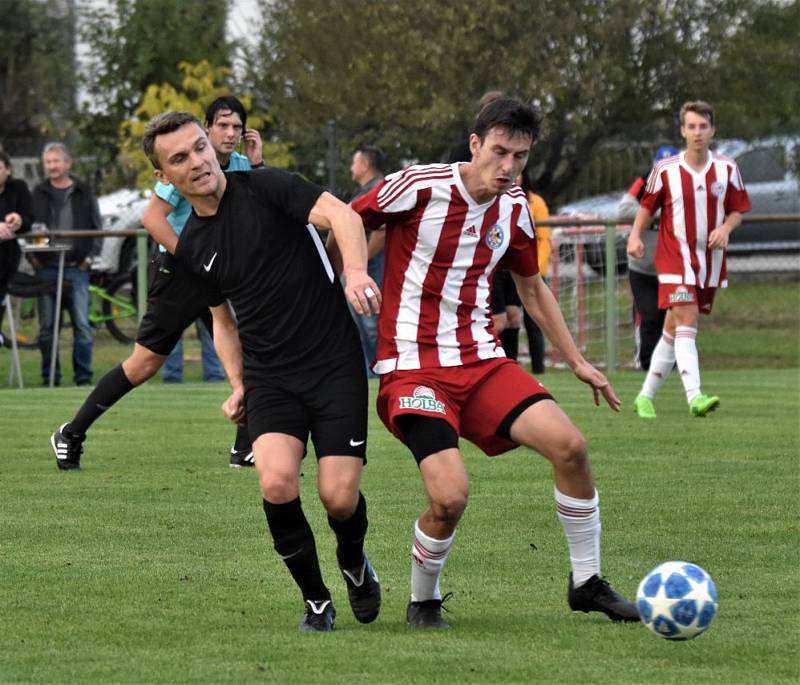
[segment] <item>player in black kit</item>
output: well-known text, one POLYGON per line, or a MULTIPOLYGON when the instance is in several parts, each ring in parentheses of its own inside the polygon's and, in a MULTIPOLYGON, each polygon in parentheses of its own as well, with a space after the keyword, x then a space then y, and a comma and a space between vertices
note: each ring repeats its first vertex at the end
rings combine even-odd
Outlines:
POLYGON ((229 300, 237 316, 241 348, 227 344, 221 357, 234 390, 222 409, 231 420, 246 421, 253 445, 267 522, 277 550, 303 594, 304 608, 301 630, 328 631, 334 627, 335 610, 320 570, 313 534, 302 510, 299 494, 299 474, 309 433, 318 458, 318 492, 337 540, 337 558, 355 617, 364 624, 375 620, 380 608, 380 584, 363 549, 367 526, 366 503, 359 487, 367 445, 367 384, 358 334, 321 241, 311 224, 333 231, 344 258, 345 294, 359 314, 378 313, 381 292, 366 272, 366 243, 362 221, 349 207, 315 185, 285 171, 270 169, 224 175, 198 119, 186 112, 168 112, 155 117, 145 129, 143 146, 154 167, 157 180, 173 184, 194 208, 178 242, 175 257, 217 291, 213 306, 229 300))

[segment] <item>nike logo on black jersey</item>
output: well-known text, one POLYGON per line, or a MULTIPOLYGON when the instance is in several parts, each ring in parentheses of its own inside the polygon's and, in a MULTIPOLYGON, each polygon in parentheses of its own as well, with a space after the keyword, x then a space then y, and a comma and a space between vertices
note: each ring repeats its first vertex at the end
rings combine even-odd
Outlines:
POLYGON ((206 272, 209 272, 215 260, 218 253, 216 252, 215 252, 208 264, 204 264, 203 267, 206 272))

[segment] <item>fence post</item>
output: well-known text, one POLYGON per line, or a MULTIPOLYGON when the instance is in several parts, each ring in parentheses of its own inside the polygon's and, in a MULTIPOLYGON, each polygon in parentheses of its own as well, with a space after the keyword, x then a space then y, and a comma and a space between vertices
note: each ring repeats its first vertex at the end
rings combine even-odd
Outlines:
POLYGON ((608 373, 616 372, 617 362, 617 309, 616 286, 616 223, 606 223, 605 228, 605 282, 606 304, 606 369, 608 373))
POLYGON ((147 297, 147 283, 148 253, 147 246, 148 234, 141 230, 137 235, 136 239, 137 251, 137 279, 136 283, 137 291, 137 303, 138 319, 140 323, 145 313, 147 297))

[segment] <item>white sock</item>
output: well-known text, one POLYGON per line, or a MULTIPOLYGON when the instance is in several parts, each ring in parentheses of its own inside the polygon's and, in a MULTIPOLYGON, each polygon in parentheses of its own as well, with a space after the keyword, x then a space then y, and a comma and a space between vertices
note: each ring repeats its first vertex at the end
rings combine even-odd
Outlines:
POLYGON ((439 578, 453 542, 455 535, 455 531, 448 539, 440 540, 428 536, 421 530, 417 520, 414 531, 414 540, 411 552, 412 561, 411 568, 411 601, 423 601, 433 599, 442 599, 439 587, 439 578))
POLYGON ((701 394, 700 385, 699 359, 696 344, 697 329, 689 326, 680 326, 676 328, 675 341, 675 355, 682 382, 686 393, 687 402, 691 402, 697 395, 701 394))
POLYGON ((576 588, 583 584, 593 575, 600 575, 600 539, 601 525, 599 511, 599 497, 596 490, 592 499, 588 500, 569 497, 554 488, 557 513, 567 539, 572 570, 573 584, 576 588))
POLYGON ((664 331, 662 331, 662 335, 652 353, 651 358, 650 366, 641 390, 640 394, 652 399, 665 381, 673 367, 675 363, 676 357, 674 342, 674 338, 664 331))

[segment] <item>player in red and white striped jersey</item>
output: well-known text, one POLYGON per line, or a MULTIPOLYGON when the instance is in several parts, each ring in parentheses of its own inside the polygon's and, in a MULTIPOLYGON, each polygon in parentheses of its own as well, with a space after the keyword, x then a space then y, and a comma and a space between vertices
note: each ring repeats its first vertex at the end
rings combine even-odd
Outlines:
POLYGON ((709 148, 714 132, 714 112, 710 105, 702 101, 686 102, 680 112, 681 134, 686 141, 686 151, 657 163, 650 174, 628 242, 628 254, 640 258, 645 254, 640 232, 649 225, 655 212, 662 209, 655 260, 659 283, 659 308, 667 309, 662 336, 653 353, 650 368, 641 391, 634 404, 635 411, 643 418, 656 418, 652 400, 677 360, 691 415, 701 417, 719 406, 719 397, 703 395, 701 388, 696 340, 699 314, 710 314, 717 288, 727 287, 725 250, 731 232, 740 225, 743 213, 749 211, 751 205, 736 163, 730 158, 715 155, 709 148))
POLYGON ((599 561, 600 518, 584 438, 539 382, 506 357, 493 329, 489 303, 493 273, 502 268, 511 270, 524 305, 568 361, 578 378, 592 387, 596 404, 601 394, 614 411, 620 402, 604 375, 590 365, 577 350, 556 301, 539 274, 534 229, 524 191, 513 183, 526 164, 531 144, 538 134, 539 115, 514 99, 499 99, 482 108, 469 141, 473 160, 466 164, 414 166, 387 177, 382 184, 351 204, 369 228, 386 227, 385 272, 377 358, 372 368, 382 376, 377 409, 385 425, 413 451, 431 503, 416 522, 412 550, 411 598, 406 615, 410 626, 443 628, 439 577, 467 502, 468 478, 458 446, 458 436, 466 437, 492 456, 523 445, 542 453, 554 466, 556 508, 568 541, 572 566, 568 594, 569 605, 575 610, 604 612, 614 620, 639 620, 635 606, 615 592, 601 577, 599 561))

